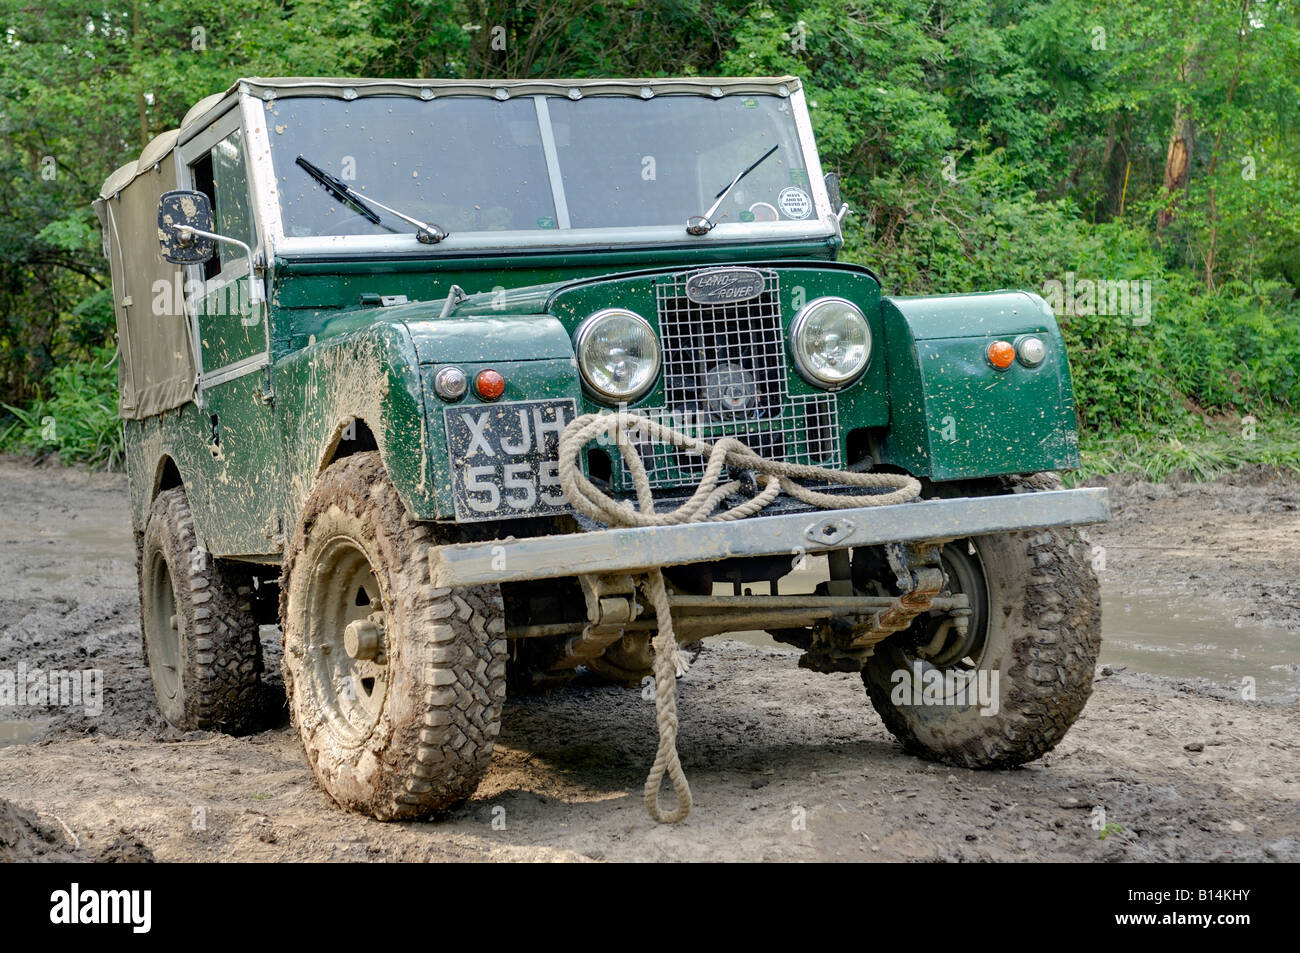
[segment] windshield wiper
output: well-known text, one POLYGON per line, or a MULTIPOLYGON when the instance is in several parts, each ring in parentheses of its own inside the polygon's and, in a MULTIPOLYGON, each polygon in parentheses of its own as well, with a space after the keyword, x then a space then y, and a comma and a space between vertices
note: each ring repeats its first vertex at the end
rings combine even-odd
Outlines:
POLYGON ((705 235, 715 227, 712 217, 722 204, 729 193, 737 183, 755 169, 779 148, 779 144, 774 146, 756 161, 735 176, 731 182, 715 196, 716 201, 704 215, 691 216, 687 219, 686 228, 689 235, 705 235))
POLYGON ((422 222, 406 215, 370 197, 363 197, 340 180, 321 169, 300 155, 295 159, 296 163, 315 179, 334 197, 341 202, 351 207, 373 224, 381 224, 380 216, 369 206, 377 206, 417 228, 416 237, 419 242, 426 244, 436 244, 448 237, 449 233, 439 225, 422 222))

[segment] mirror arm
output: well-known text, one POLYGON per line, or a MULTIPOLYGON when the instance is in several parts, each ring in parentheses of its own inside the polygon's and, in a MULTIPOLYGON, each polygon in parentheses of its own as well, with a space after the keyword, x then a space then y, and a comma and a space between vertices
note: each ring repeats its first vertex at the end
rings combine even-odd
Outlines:
POLYGON ((257 280, 252 248, 240 240, 211 232, 184 225, 178 225, 175 230, 183 235, 194 235, 237 246, 246 254, 249 271, 249 303, 254 306, 265 302, 261 281, 257 280))

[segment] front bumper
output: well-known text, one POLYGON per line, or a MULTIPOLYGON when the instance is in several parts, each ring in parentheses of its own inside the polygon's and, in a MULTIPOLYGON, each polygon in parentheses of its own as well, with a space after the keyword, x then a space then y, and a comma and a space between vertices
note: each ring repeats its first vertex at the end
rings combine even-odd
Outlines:
POLYGON ((665 566, 707 562, 736 557, 809 554, 891 542, 942 541, 989 534, 1099 523, 1109 519, 1107 492, 1103 487, 914 502, 886 506, 757 516, 733 522, 709 522, 645 528, 614 528, 579 533, 442 546, 431 551, 431 582, 437 588, 565 577, 589 573, 627 573, 665 566))

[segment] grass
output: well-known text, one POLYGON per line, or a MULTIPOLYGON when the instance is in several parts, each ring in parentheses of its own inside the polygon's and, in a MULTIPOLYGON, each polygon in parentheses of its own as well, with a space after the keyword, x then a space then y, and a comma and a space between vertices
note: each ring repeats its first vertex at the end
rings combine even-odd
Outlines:
POLYGON ((1254 427, 1222 428, 1184 426, 1173 432, 1148 434, 1082 435, 1082 468, 1067 476, 1067 483, 1077 485, 1090 477, 1122 473, 1135 473, 1152 482, 1162 482, 1178 470, 1197 480, 1206 480, 1247 465, 1261 465, 1300 473, 1300 416, 1286 416, 1258 422, 1254 427))

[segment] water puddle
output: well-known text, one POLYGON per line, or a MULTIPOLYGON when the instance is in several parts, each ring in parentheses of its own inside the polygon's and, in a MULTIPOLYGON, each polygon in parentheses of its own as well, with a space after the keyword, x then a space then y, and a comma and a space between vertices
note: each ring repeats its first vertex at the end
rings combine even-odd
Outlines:
POLYGON ((0 748, 16 745, 28 744, 36 740, 49 725, 49 721, 8 721, 0 720, 0 748))
POLYGON ((20 598, 31 594, 31 587, 39 587, 44 594, 61 589, 69 580, 84 581, 89 574, 101 574, 109 578, 134 579, 134 559, 131 530, 123 515, 114 513, 111 519, 99 520, 103 514, 82 514, 83 518, 73 519, 61 513, 52 517, 52 525, 45 525, 41 519, 51 516, 38 508, 34 512, 15 514, 13 522, 6 524, 0 542, 7 556, 13 559, 18 568, 13 576, 0 581, 0 598, 20 598))
POLYGON ((1125 666, 1131 671, 1183 678, 1202 677, 1230 690, 1240 690, 1245 678, 1254 678, 1257 696, 1300 693, 1300 634, 1264 624, 1236 624, 1232 604, 1202 599, 1172 601, 1161 595, 1137 595, 1103 592, 1103 640, 1100 661, 1113 667, 1125 666))

